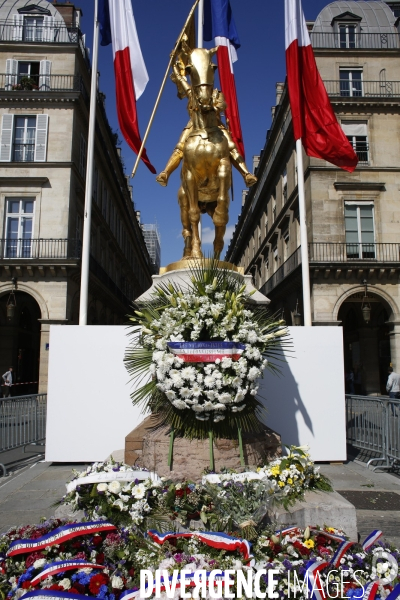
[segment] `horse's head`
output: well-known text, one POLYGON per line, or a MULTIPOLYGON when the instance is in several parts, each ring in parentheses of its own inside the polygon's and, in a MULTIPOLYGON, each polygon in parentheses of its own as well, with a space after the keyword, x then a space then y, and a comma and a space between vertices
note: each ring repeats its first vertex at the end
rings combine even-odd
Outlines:
POLYGON ((197 101, 201 110, 212 110, 212 96, 214 85, 214 73, 217 66, 211 62, 212 56, 216 53, 217 48, 209 49, 197 48, 191 51, 186 67, 186 71, 190 76, 192 88, 197 101))

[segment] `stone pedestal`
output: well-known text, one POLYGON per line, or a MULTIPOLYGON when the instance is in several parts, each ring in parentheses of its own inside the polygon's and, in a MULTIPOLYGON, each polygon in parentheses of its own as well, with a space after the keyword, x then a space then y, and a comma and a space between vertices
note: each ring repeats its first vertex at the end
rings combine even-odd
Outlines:
MULTIPOLYGON (((210 449, 209 440, 190 440, 183 438, 175 438, 173 446, 173 461, 171 470, 168 464, 168 456, 170 443, 169 428, 165 427, 154 429, 154 418, 150 416, 126 437, 125 454, 125 462, 145 467, 159 475, 173 479, 188 479, 200 481, 204 470, 210 466, 210 449)), ((279 455, 281 451, 281 443, 279 435, 265 426, 262 433, 249 435, 243 434, 243 449, 246 466, 255 467, 279 455)), ((213 445, 215 470, 219 471, 224 467, 242 471, 239 449, 237 440, 221 439, 215 439, 213 445)))

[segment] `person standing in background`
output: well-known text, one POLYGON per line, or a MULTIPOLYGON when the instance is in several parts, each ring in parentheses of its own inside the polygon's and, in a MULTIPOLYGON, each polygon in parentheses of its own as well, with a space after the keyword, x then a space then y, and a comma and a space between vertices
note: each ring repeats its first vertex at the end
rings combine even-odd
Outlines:
POLYGON ((9 397, 11 392, 11 388, 13 384, 12 374, 13 370, 13 366, 10 366, 8 371, 5 372, 2 376, 4 388, 3 397, 9 397))
POLYGON ((387 380, 386 389, 389 394, 390 398, 400 399, 400 375, 394 372, 392 367, 389 367, 388 370, 389 375, 387 380))

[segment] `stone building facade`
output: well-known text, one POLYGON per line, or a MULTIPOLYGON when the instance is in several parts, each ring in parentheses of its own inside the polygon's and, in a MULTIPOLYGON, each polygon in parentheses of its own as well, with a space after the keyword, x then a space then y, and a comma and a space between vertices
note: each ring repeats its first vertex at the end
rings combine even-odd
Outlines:
MULTIPOLYGON (((398 23, 399 2, 338 0, 324 8, 314 22, 308 24, 317 64, 339 122, 358 154, 359 163, 352 175, 322 160, 306 157, 303 152, 311 285, 311 300, 313 325, 343 326, 345 369, 354 371, 356 392, 370 394, 386 393, 387 368, 391 363, 398 372, 400 368, 400 43, 398 23)), ((288 323, 294 325, 302 313, 301 262, 296 157, 287 89, 284 84, 278 84, 272 122, 261 156, 255 158, 255 171, 260 181, 244 197, 242 210, 225 259, 244 267, 245 271, 253 274, 257 287, 270 298, 272 310, 282 310, 288 323)))
MULTIPOLYGON (((2 228, 0 242, 0 376, 12 363, 19 388, 13 394, 34 391, 38 385, 25 383, 39 381, 39 391, 46 391, 50 324, 79 324, 80 258, 84 207, 90 86, 90 70, 89 55, 80 26, 81 10, 70 3, 50 3, 45 0, 0 0, 0 120, 1 128, 0 221, 2 228), (16 303, 13 319, 7 318, 7 305, 15 299, 16 303)), ((92 219, 88 324, 123 324, 132 301, 151 285, 151 263, 133 205, 131 188, 125 175, 114 133, 109 126, 104 106, 105 96, 98 91, 92 219)))

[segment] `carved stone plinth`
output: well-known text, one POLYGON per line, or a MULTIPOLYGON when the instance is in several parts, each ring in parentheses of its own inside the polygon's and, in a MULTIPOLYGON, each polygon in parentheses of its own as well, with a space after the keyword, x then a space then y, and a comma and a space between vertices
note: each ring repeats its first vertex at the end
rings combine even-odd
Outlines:
MULTIPOLYGON (((154 422, 151 417, 147 417, 144 422, 126 436, 125 453, 125 462, 131 465, 135 464, 156 472, 160 476, 176 479, 186 478, 196 481, 200 480, 204 469, 208 468, 210 463, 210 451, 209 440, 190 440, 183 438, 175 438, 173 446, 173 457, 172 470, 168 465, 168 456, 170 443, 169 428, 165 427, 152 429, 154 422)), ((281 454, 281 443, 279 435, 266 426, 262 433, 249 435, 243 433, 243 447, 246 466, 254 467, 281 454)), ((221 439, 215 439, 213 445, 215 470, 219 471, 224 467, 242 471, 238 444, 237 440, 221 439)))

